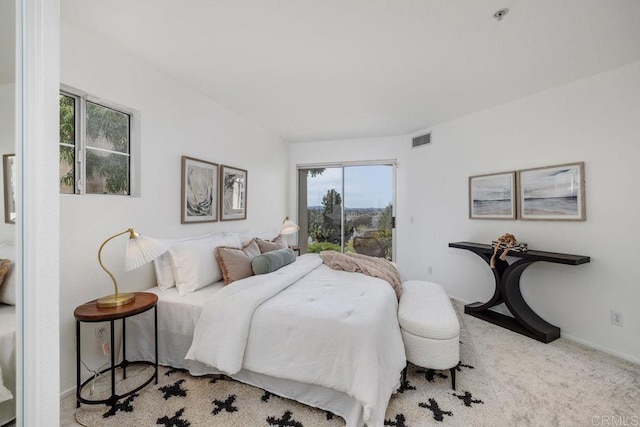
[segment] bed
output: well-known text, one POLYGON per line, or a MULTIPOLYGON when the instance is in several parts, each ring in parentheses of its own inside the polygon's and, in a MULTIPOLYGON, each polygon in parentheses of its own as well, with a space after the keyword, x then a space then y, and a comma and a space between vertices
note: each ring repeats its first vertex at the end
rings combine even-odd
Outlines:
MULTIPOLYGON (((225 373, 237 380, 333 413, 344 418, 348 426, 383 426, 387 403, 391 395, 400 385, 400 374, 406 362, 397 316, 397 298, 391 286, 383 280, 356 273, 331 270, 313 253, 300 257, 293 263, 273 273, 248 277, 225 287, 219 282, 181 296, 176 288, 148 290, 158 295, 159 364, 187 369, 194 375, 225 373)), ((142 315, 129 319, 127 325, 127 359, 132 360, 153 360, 153 316, 142 315)))
POLYGON ((16 321, 15 306, 10 305, 0 304, 0 425, 4 425, 15 418, 15 403, 16 377, 15 373, 16 353, 16 321))
POLYGON ((2 265, 0 276, 0 426, 4 425, 15 418, 16 410, 16 324, 16 285, 14 272, 15 248, 13 242, 1 242, 0 247, 0 265, 2 265))

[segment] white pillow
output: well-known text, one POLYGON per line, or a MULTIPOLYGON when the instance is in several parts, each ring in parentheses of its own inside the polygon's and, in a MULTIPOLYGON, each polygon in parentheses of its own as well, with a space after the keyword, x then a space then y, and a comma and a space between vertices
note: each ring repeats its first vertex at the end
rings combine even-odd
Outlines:
POLYGON ((181 242, 177 243, 170 248, 171 259, 176 285, 178 292, 181 296, 213 283, 222 279, 222 273, 215 257, 215 248, 219 246, 235 247, 240 248, 240 237, 236 234, 225 234, 208 238, 181 242))
POLYGON ((15 265, 15 247, 13 243, 0 243, 0 259, 8 259, 12 262, 6 274, 3 282, 0 286, 0 303, 11 305, 16 305, 16 294, 15 275, 14 271, 15 265))
MULTIPOLYGON (((171 288, 175 286, 175 279, 172 265, 170 252, 168 251, 153 261, 157 280, 158 287, 163 290, 171 288)), ((228 234, 224 232, 215 232, 206 234, 179 239, 161 239, 161 241, 167 243, 170 247, 178 243, 194 240, 204 239, 228 234)))
POLYGON ((157 284, 160 289, 165 290, 175 286, 175 280, 171 263, 171 257, 169 251, 168 251, 158 257, 153 262, 157 280, 157 284))

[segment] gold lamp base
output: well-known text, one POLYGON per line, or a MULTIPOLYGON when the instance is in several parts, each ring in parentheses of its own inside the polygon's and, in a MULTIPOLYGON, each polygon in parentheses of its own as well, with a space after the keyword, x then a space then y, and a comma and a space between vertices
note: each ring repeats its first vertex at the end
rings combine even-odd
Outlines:
POLYGON ((131 293, 120 293, 101 298, 97 300, 97 307, 104 308, 109 308, 121 306, 129 304, 134 302, 135 298, 135 294, 131 293))

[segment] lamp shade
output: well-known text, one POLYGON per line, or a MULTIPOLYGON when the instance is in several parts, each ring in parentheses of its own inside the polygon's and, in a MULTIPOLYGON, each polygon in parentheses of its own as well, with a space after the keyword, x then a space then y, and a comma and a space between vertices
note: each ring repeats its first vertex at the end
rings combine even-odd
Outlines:
POLYGON ((292 234, 298 231, 300 228, 299 226, 287 217, 286 217, 284 221, 281 229, 279 233, 283 235, 292 234))
POLYGON ((131 293, 119 293, 118 286, 116 279, 112 272, 108 270, 102 261, 101 253, 103 249, 108 242, 117 237, 129 233, 129 242, 127 246, 125 258, 125 270, 128 271, 135 269, 151 261, 161 255, 168 250, 168 245, 161 241, 139 235, 131 227, 106 239, 101 245, 98 251, 98 261, 101 268, 106 272, 113 282, 115 294, 97 299, 97 308, 110 308, 117 307, 129 304, 135 302, 135 294, 131 293))
POLYGON ((125 261, 125 271, 130 271, 138 268, 152 261, 161 255, 169 249, 169 246, 165 242, 135 233, 134 232, 129 239, 126 250, 125 261))

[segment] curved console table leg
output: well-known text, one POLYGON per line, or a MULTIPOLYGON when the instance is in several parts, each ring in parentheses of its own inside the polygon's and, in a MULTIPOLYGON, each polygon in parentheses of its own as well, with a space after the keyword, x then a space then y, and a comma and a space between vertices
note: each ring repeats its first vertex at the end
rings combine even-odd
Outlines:
MULTIPOLYGON (((503 298, 500 291, 499 283, 501 282, 501 278, 504 272, 508 269, 509 265, 506 261, 496 259, 496 268, 491 270, 494 276, 495 284, 494 295, 485 303, 478 302, 465 305, 465 313, 474 312, 480 312, 500 304, 503 303, 503 298)), ((474 252, 484 260, 489 266, 491 257, 485 254, 474 252)))
MULTIPOLYGON (((589 263, 591 258, 587 256, 530 250, 524 252, 510 251, 508 257, 520 258, 515 262, 510 264, 497 258, 493 271, 496 289, 491 299, 485 303, 477 302, 465 306, 465 313, 478 318, 546 343, 550 342, 560 337, 560 329, 545 321, 532 310, 523 299, 520 288, 520 278, 524 270, 533 262, 542 261, 567 265, 579 265, 589 263), (514 317, 509 316, 490 310, 490 308, 503 302, 514 317)), ((449 247, 471 251, 482 258, 489 266, 494 250, 491 245, 471 242, 456 242, 449 243, 449 247)))
POLYGON ((522 259, 515 262, 509 266, 503 275, 500 284, 500 291, 506 306, 520 324, 526 328, 529 333, 527 335, 540 341, 547 343, 552 341, 560 337, 560 328, 557 327, 547 322, 535 313, 525 301, 521 294, 520 285, 520 278, 525 269, 535 261, 522 259))

